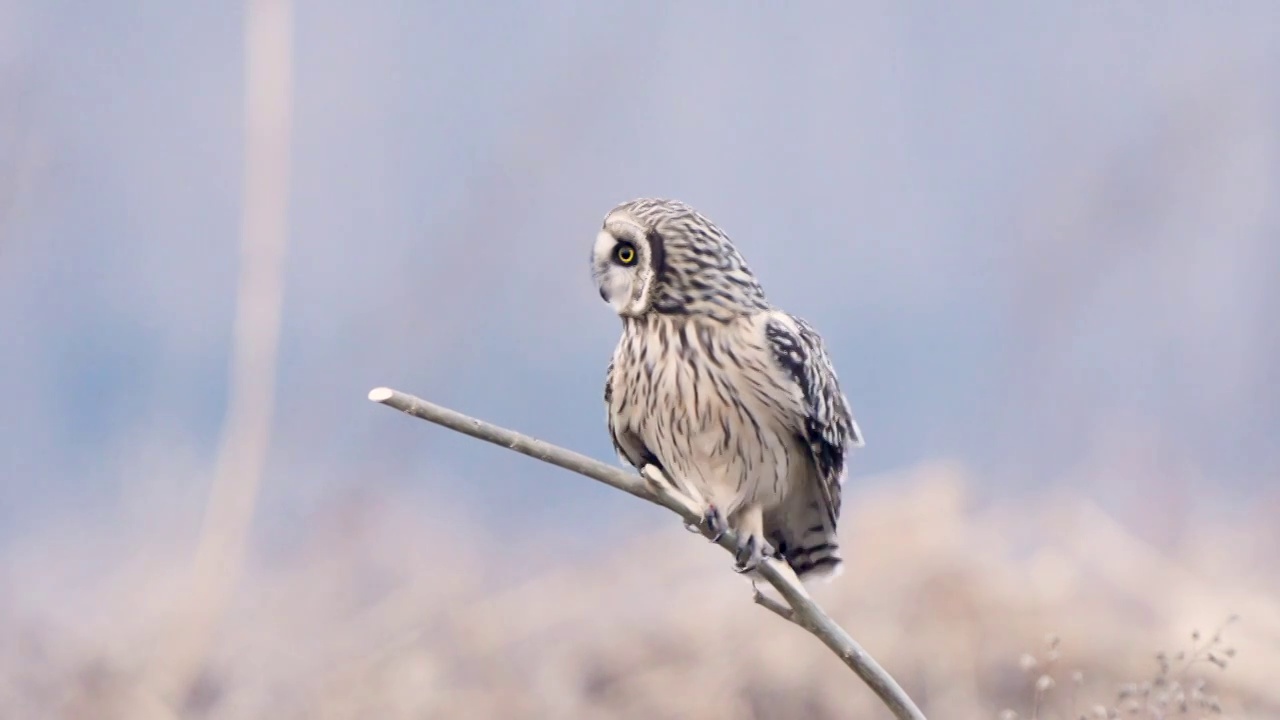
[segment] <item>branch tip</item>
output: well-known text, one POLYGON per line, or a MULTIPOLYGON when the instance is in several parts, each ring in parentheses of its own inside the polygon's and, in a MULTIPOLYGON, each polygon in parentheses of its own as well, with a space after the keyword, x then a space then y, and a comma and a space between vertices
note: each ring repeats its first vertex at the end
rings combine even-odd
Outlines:
POLYGON ((394 391, 386 387, 377 387, 368 392, 368 399, 371 401, 381 403, 393 397, 394 391))

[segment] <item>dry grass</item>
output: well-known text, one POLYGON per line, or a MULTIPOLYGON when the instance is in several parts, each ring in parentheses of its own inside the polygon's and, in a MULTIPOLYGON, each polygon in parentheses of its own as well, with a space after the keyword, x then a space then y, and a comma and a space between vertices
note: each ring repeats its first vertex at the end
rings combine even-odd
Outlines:
MULTIPOLYGON (((70 611, 25 592, 0 601, 0 714, 17 718, 786 718, 887 717, 870 693, 813 638, 753 605, 745 582, 728 570, 724 553, 681 530, 678 523, 592 557, 564 557, 512 584, 493 545, 436 536, 413 503, 389 495, 364 506, 343 503, 298 552, 252 568, 228 613, 197 683, 180 708, 166 708, 141 678, 178 583, 184 557, 179 548, 123 568, 103 568, 93 589, 94 612, 70 611)), ((1190 551, 1168 555, 1142 543, 1087 503, 1055 497, 1039 506, 971 511, 961 473, 948 466, 919 467, 854 496, 847 505, 848 570, 833 585, 817 587, 816 596, 903 684, 931 718, 998 718, 1004 709, 1023 718, 1077 718, 1116 707, 1121 717, 1164 717, 1151 709, 1163 697, 1165 710, 1211 711, 1191 700, 1215 695, 1225 717, 1280 717, 1280 615, 1274 566, 1257 535, 1236 527, 1197 527, 1190 551), (1199 661, 1183 674, 1177 646, 1196 627, 1199 661), (1215 627, 1233 611, 1242 616, 1207 650, 1215 627), (1224 671, 1208 659, 1211 655, 1232 665, 1224 671)), ((54 547, 35 545, 15 551, 14 574, 65 560, 54 547)))

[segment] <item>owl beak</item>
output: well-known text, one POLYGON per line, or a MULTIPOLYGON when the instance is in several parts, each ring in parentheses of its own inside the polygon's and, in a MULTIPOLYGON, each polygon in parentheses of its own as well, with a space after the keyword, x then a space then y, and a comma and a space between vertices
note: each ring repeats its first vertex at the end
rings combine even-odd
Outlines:
POLYGON ((602 284, 599 287, 599 293, 601 297, 605 303, 611 303, 610 296, 606 286, 602 284))

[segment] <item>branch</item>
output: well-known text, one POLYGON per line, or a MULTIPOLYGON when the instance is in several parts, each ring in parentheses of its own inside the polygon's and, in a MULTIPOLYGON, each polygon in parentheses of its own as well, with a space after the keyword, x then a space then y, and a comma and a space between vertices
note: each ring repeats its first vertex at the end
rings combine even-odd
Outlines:
MULTIPOLYGON (((701 511, 688 498, 672 490, 671 481, 650 465, 644 474, 638 475, 580 454, 483 421, 389 388, 379 387, 369 392, 369 399, 460 433, 504 447, 595 480, 650 502, 663 506, 681 516, 688 527, 697 529, 710 539, 709 531, 701 524, 701 511)), ((924 720, 924 716, 893 678, 814 602, 787 563, 769 558, 757 568, 758 573, 783 596, 786 605, 756 592, 757 603, 813 634, 837 655, 882 701, 899 720, 924 720)), ((732 554, 738 549, 737 539, 731 531, 726 531, 717 542, 732 554)))

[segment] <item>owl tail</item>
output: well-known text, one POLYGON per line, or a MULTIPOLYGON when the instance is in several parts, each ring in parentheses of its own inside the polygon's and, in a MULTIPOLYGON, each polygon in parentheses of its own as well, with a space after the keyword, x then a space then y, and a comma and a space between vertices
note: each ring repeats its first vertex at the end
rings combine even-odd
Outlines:
POLYGON ((775 527, 770 539, 786 559, 791 568, 801 580, 825 579, 829 581, 839 576, 842 570, 842 559, 839 552, 839 539, 834 529, 830 527, 826 514, 816 503, 798 512, 794 510, 775 527))

